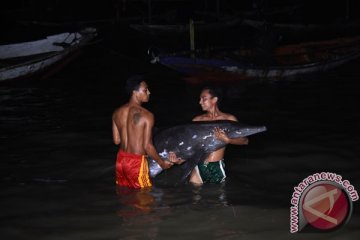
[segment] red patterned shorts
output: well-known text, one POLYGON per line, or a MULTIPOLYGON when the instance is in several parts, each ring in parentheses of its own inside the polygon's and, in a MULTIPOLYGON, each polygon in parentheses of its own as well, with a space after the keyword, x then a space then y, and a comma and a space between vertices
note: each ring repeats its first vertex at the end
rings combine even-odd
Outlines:
POLYGON ((152 186, 149 175, 148 161, 144 155, 135 154, 129 153, 119 150, 117 155, 116 166, 116 184, 122 186, 133 188, 143 188, 152 186))

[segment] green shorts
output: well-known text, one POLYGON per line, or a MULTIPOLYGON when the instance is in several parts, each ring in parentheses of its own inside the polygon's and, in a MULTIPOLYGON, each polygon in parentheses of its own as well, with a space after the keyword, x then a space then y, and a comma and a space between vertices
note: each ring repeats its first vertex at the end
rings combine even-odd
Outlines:
POLYGON ((225 165, 224 160, 219 160, 221 161, 205 163, 198 164, 199 173, 204 183, 220 183, 224 181, 226 177, 224 167, 225 169, 225 165))

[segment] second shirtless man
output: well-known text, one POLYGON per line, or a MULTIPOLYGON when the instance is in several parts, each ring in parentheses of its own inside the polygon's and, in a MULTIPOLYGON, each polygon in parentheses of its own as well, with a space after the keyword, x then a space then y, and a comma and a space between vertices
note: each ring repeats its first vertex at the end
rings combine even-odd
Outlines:
MULTIPOLYGON (((192 172, 190 178, 190 182, 197 185, 205 183, 219 183, 224 181, 226 177, 225 170, 224 157, 225 151, 225 147, 211 153, 203 163, 199 163, 192 172)), ((218 106, 221 99, 221 95, 218 89, 210 87, 204 87, 200 95, 200 100, 199 104, 201 105, 202 109, 205 113, 194 118, 193 121, 206 121, 227 120, 238 121, 236 117, 230 114, 220 111, 219 106, 218 106)), ((243 145, 248 144, 248 138, 242 137, 231 139, 221 130, 216 128, 214 131, 215 136, 222 141, 228 144, 243 145)))

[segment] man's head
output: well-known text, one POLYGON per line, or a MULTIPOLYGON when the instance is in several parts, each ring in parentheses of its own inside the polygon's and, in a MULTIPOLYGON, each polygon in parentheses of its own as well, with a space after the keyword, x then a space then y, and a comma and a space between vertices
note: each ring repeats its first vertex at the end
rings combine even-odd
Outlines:
POLYGON ((127 79, 126 84, 126 91, 128 95, 133 96, 134 96, 142 102, 148 102, 149 100, 150 91, 149 90, 146 82, 145 81, 143 76, 141 75, 135 75, 127 79))
POLYGON ((207 86, 209 87, 204 87, 200 95, 200 101, 199 103, 204 111, 208 111, 209 110, 215 106, 219 106, 221 101, 221 97, 222 97, 221 91, 219 88, 213 87, 207 86))

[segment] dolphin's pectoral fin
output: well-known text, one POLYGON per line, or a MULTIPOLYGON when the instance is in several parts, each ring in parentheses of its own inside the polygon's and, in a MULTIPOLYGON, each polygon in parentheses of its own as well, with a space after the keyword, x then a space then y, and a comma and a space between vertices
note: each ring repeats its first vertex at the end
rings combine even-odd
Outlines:
POLYGON ((183 184, 187 181, 190 176, 190 175, 193 170, 198 164, 202 162, 206 159, 207 155, 203 154, 199 155, 194 157, 194 161, 189 161, 185 162, 188 164, 184 165, 184 170, 183 175, 180 179, 180 180, 179 184, 183 184))
POLYGON ((200 154, 197 154, 180 165, 175 165, 172 167, 168 169, 163 171, 154 178, 153 181, 156 185, 169 186, 177 186, 185 183, 186 181, 189 177, 191 172, 195 167, 196 165, 205 159, 207 155, 203 153, 200 154))

